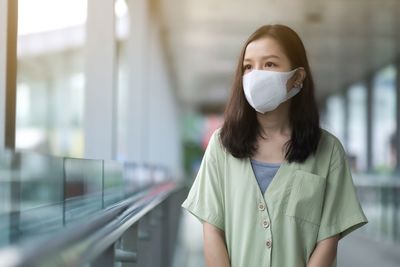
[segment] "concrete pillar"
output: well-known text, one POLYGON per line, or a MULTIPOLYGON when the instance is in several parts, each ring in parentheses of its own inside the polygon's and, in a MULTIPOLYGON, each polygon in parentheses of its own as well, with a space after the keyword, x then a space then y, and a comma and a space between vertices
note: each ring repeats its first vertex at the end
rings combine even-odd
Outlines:
POLYGON ((396 159, 395 172, 400 175, 400 58, 397 58, 395 63, 396 73, 395 88, 396 86, 396 134, 395 138, 396 142, 396 159))
POLYGON ((15 131, 16 109, 16 86, 17 64, 17 35, 18 13, 18 1, 10 0, 0 0, 0 148, 8 147, 9 148, 15 148, 15 131))
POLYGON ((349 95, 348 97, 349 92, 349 88, 347 86, 343 92, 341 96, 342 98, 343 96, 344 108, 344 119, 343 124, 344 122, 343 135, 343 140, 344 146, 348 152, 349 144, 349 129, 350 131, 349 122, 350 124, 349 117, 349 95))
POLYGON ((116 54, 115 29, 114 0, 105 0, 101 1, 93 0, 88 0, 88 8, 86 39, 86 77, 84 119, 85 145, 85 158, 108 159, 114 159, 115 153, 116 108, 115 63, 116 54))
POLYGON ((130 80, 127 101, 129 107, 126 116, 126 128, 127 144, 125 160, 141 163, 148 163, 165 166, 177 176, 181 168, 181 157, 179 107, 178 99, 173 88, 170 73, 170 66, 166 60, 166 51, 161 28, 162 23, 157 3, 145 0, 128 0, 130 23, 130 32, 128 42, 128 52, 129 56, 128 67, 130 80))
POLYGON ((149 80, 154 78, 154 74, 149 72, 148 67, 148 62, 149 52, 148 48, 149 42, 149 26, 151 22, 149 18, 149 0, 127 0, 128 10, 129 8, 130 30, 128 40, 128 51, 129 89, 127 95, 128 108, 126 116, 126 142, 127 146, 125 160, 141 163, 145 162, 147 158, 148 138, 147 116, 148 110, 147 106, 149 102, 147 93, 149 80))
POLYGON ((372 155, 373 151, 372 146, 372 138, 373 130, 372 132, 373 122, 373 78, 372 74, 367 77, 367 78, 365 82, 366 90, 366 119, 367 141, 366 145, 367 149, 367 172, 371 172, 373 169, 373 164, 372 155))
POLYGON ((161 164, 167 167, 177 176, 182 164, 181 155, 181 146, 179 106, 178 98, 176 95, 176 88, 173 88, 171 78, 169 74, 168 65, 166 61, 166 56, 164 47, 165 43, 161 39, 161 34, 160 23, 155 23, 151 25, 150 33, 149 70, 153 77, 149 82, 148 94, 149 100, 147 107, 148 129, 148 161, 161 164))

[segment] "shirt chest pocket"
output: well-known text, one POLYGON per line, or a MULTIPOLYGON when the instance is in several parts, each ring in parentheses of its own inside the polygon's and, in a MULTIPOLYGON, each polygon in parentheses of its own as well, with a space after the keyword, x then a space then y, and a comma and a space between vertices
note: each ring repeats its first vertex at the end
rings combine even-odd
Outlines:
POLYGON ((312 173, 302 170, 296 170, 294 174, 292 187, 288 199, 286 211, 286 215, 293 217, 315 224, 320 224, 320 221, 323 204, 325 187, 326 185, 326 177, 312 173))

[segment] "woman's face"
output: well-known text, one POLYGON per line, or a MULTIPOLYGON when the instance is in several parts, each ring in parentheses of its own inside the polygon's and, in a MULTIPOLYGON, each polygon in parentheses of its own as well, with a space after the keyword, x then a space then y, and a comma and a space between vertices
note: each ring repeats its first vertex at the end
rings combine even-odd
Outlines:
MULTIPOLYGON (((274 38, 268 37, 264 37, 250 42, 246 48, 244 57, 243 66, 243 75, 250 72, 255 69, 259 70, 263 70, 283 72, 291 71, 291 62, 283 51, 280 45, 274 38)), ((305 72, 303 68, 300 68, 291 79, 289 79, 287 86, 288 90, 293 87, 295 81, 299 83, 303 81, 305 76, 305 72)))
POLYGON ((286 55, 283 52, 279 44, 275 39, 268 37, 264 37, 250 42, 246 48, 244 57, 243 66, 243 73, 245 74, 255 69, 261 70, 280 71, 290 71, 290 62, 286 55))

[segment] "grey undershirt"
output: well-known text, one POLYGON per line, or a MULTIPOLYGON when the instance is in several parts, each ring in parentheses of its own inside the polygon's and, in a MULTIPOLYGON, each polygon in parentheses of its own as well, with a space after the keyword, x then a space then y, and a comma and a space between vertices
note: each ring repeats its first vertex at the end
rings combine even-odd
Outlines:
POLYGON ((262 162, 252 159, 251 160, 251 164, 256 178, 261 191, 264 194, 268 186, 272 180, 279 168, 281 164, 282 163, 272 163, 262 162))

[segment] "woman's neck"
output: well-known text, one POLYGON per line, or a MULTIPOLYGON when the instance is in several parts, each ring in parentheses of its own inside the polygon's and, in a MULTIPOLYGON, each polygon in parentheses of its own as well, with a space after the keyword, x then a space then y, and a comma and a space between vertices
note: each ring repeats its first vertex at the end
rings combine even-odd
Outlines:
POLYGON ((274 110, 268 112, 264 114, 257 113, 257 119, 261 127, 263 133, 263 137, 270 138, 277 136, 291 136, 291 128, 288 113, 289 115, 288 103, 283 103, 274 110))

